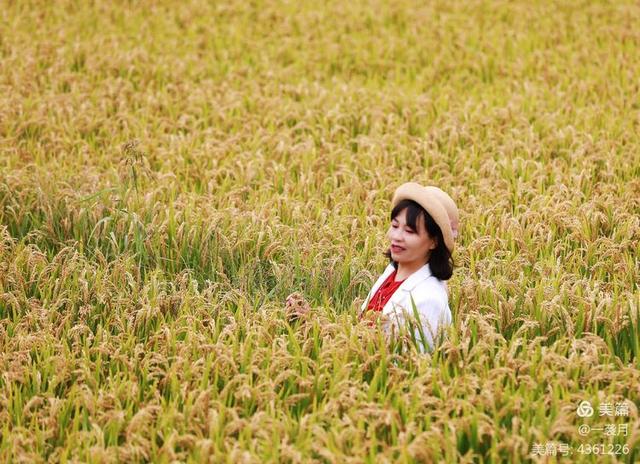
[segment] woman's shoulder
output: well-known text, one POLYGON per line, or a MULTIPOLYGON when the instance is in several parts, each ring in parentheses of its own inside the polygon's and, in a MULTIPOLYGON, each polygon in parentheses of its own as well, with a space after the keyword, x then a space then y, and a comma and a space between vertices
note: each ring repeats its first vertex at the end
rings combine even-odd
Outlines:
POLYGON ((446 281, 440 280, 434 276, 430 276, 417 284, 412 293, 421 299, 434 299, 445 305, 448 304, 448 294, 446 285, 446 281))
POLYGON ((445 281, 440 280, 432 276, 423 280, 417 285, 413 289, 410 293, 417 310, 422 314, 427 315, 431 324, 440 319, 443 323, 450 323, 452 319, 452 315, 449 307, 448 296, 445 286, 445 281))

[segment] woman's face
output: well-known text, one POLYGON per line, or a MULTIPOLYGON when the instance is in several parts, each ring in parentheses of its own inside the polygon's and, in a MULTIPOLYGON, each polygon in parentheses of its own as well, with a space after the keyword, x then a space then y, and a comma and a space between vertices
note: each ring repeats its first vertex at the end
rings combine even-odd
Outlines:
POLYGON ((387 237, 390 242, 390 248, 392 257, 394 261, 405 264, 414 263, 422 265, 426 263, 431 250, 435 248, 437 244, 436 240, 430 237, 425 227, 423 215, 419 216, 416 225, 418 229, 417 231, 410 228, 406 223, 406 207, 392 221, 387 233, 387 237), (394 244, 402 248, 403 249, 395 249, 394 244))

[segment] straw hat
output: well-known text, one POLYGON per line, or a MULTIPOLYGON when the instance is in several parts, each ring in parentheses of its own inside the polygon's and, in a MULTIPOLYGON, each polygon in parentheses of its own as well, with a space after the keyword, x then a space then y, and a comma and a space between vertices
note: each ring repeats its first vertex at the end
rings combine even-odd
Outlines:
MULTIPOLYGON (((451 225, 459 223, 459 214, 458 209, 455 203, 449 195, 445 192, 439 188, 434 186, 426 186, 425 189, 431 190, 439 196, 441 202, 444 206, 449 218, 451 225)), ((457 229, 454 230, 452 226, 453 237, 455 241, 457 234, 457 229)))
POLYGON ((443 236, 445 245, 451 254, 454 248, 454 240, 452 232, 450 219, 442 195, 433 189, 441 190, 434 187, 426 187, 414 182, 408 182, 399 186, 394 193, 392 200, 392 209, 401 201, 405 199, 413 200, 423 207, 429 214, 440 228, 443 236))

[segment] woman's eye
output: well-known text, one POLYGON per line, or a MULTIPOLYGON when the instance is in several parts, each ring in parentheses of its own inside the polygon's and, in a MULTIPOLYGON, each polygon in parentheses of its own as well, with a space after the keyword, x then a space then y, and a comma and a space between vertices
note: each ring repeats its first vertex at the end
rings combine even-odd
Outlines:
MULTIPOLYGON (((407 232, 412 234, 415 233, 411 230, 407 230, 407 232)), ((394 228, 394 229, 398 227, 398 226, 392 224, 392 228, 394 228)))

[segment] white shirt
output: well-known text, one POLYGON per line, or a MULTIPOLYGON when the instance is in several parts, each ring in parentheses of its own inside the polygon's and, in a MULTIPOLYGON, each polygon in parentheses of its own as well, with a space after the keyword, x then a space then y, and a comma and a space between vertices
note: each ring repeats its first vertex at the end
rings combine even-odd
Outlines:
MULTIPOLYGON (((413 312, 412 297, 418 313, 425 339, 429 346, 429 352, 433 349, 434 339, 437 339, 438 331, 446 325, 451 324, 452 318, 448 302, 448 296, 445 282, 432 275, 429 263, 425 265, 406 278, 393 294, 381 311, 390 318, 389 323, 383 325, 384 332, 388 334, 392 332, 394 325, 396 334, 399 327, 404 327, 406 319, 414 319, 413 312)), ((361 308, 360 314, 365 311, 370 300, 375 294, 378 289, 395 269, 392 263, 389 263, 370 291, 361 308)), ((426 352, 418 326, 414 331, 418 347, 422 352, 426 352)))

